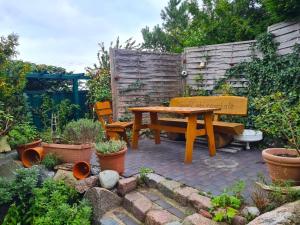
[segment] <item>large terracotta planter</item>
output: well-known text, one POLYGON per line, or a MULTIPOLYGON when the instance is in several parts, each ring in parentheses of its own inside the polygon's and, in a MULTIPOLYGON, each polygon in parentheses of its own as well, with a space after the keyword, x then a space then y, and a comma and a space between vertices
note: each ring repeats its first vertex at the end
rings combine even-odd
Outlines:
POLYGON ((270 176, 273 181, 285 181, 289 180, 291 181, 296 185, 300 185, 300 157, 291 157, 277 156, 286 154, 298 156, 297 151, 283 148, 270 148, 268 149, 263 150, 262 155, 263 158, 267 165, 270 176))
POLYGON ((125 155, 127 151, 127 148, 124 148, 124 149, 118 152, 110 154, 102 154, 97 152, 96 154, 97 154, 99 161, 101 170, 114 170, 118 172, 119 174, 123 174, 125 169, 125 155))
POLYGON ((33 148, 41 146, 42 140, 43 139, 39 139, 39 140, 34 141, 30 143, 23 145, 17 146, 16 149, 18 153, 19 159, 22 160, 22 155, 25 150, 31 148, 33 148))
POLYGON ((92 152, 93 144, 79 144, 81 145, 64 144, 42 143, 42 147, 44 148, 45 154, 46 155, 50 153, 57 155, 57 156, 61 161, 66 162, 72 163, 76 163, 80 161, 84 161, 88 163, 89 163, 91 158, 92 152))

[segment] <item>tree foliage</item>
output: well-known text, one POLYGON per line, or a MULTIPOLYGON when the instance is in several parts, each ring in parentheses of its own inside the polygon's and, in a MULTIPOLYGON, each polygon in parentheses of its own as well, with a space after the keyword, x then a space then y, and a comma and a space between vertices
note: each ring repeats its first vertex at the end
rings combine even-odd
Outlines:
POLYGON ((196 0, 170 0, 168 5, 161 11, 162 25, 157 25, 152 29, 145 27, 142 31, 144 42, 143 47, 147 49, 175 52, 182 52, 185 47, 190 47, 239 41, 252 40, 258 35, 266 30, 268 26, 281 20, 294 18, 300 14, 299 4, 298 0, 281 1, 271 0, 204 0, 200 3, 196 0))

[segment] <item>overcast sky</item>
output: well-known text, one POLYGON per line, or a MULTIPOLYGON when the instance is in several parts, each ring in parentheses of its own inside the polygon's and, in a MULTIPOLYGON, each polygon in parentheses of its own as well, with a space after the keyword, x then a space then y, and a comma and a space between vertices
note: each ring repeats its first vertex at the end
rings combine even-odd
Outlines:
POLYGON ((98 49, 98 43, 103 41, 107 46, 119 36, 122 43, 132 36, 137 42, 142 42, 141 29, 147 25, 151 27, 161 23, 160 12, 167 4, 168 0, 0 0, 0 36, 6 35, 13 32, 19 35, 20 46, 18 48, 19 53, 18 58, 23 60, 41 64, 46 64, 64 67, 69 71, 84 72, 84 68, 91 65, 97 61, 96 56, 98 49))

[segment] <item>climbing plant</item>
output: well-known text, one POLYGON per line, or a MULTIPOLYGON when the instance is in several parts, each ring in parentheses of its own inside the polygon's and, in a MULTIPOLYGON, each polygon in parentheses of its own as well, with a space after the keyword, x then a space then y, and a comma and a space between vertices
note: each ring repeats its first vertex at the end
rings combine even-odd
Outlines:
POLYGON ((237 95, 247 96, 249 100, 249 108, 247 120, 245 122, 247 126, 254 126, 253 120, 257 114, 253 104, 253 99, 273 94, 273 93, 280 92, 289 99, 291 106, 299 101, 300 95, 300 49, 299 45, 295 45, 292 53, 284 55, 278 55, 277 50, 278 44, 274 41, 272 33, 264 33, 257 38, 257 42, 255 46, 253 46, 253 50, 261 52, 262 56, 260 57, 254 54, 250 62, 243 62, 233 67, 227 71, 224 78, 218 81, 215 90, 232 78, 246 78, 248 81, 248 85, 244 88, 237 90, 237 95))

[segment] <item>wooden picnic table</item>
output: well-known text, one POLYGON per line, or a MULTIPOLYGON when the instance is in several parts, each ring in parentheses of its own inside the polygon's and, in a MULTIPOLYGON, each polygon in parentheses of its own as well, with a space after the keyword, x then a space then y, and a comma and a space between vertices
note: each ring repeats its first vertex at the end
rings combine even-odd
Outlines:
POLYGON ((180 133, 184 133, 186 137, 185 163, 191 163, 192 159, 193 147, 196 136, 207 136, 209 152, 210 156, 214 156, 216 152, 215 142, 213 128, 213 114, 215 110, 218 110, 218 108, 187 107, 168 107, 156 106, 154 107, 136 107, 128 109, 134 114, 133 132, 132 141, 132 149, 137 149, 138 143, 139 131, 144 128, 149 128, 154 131, 155 143, 160 145, 160 131, 163 130, 169 132, 180 133), (171 113, 184 115, 188 119, 187 127, 179 127, 160 124, 158 120, 158 113, 171 113), (204 128, 200 129, 197 129, 197 118, 200 114, 204 116, 204 128), (150 113, 150 124, 142 124, 142 119, 143 113, 150 113))

